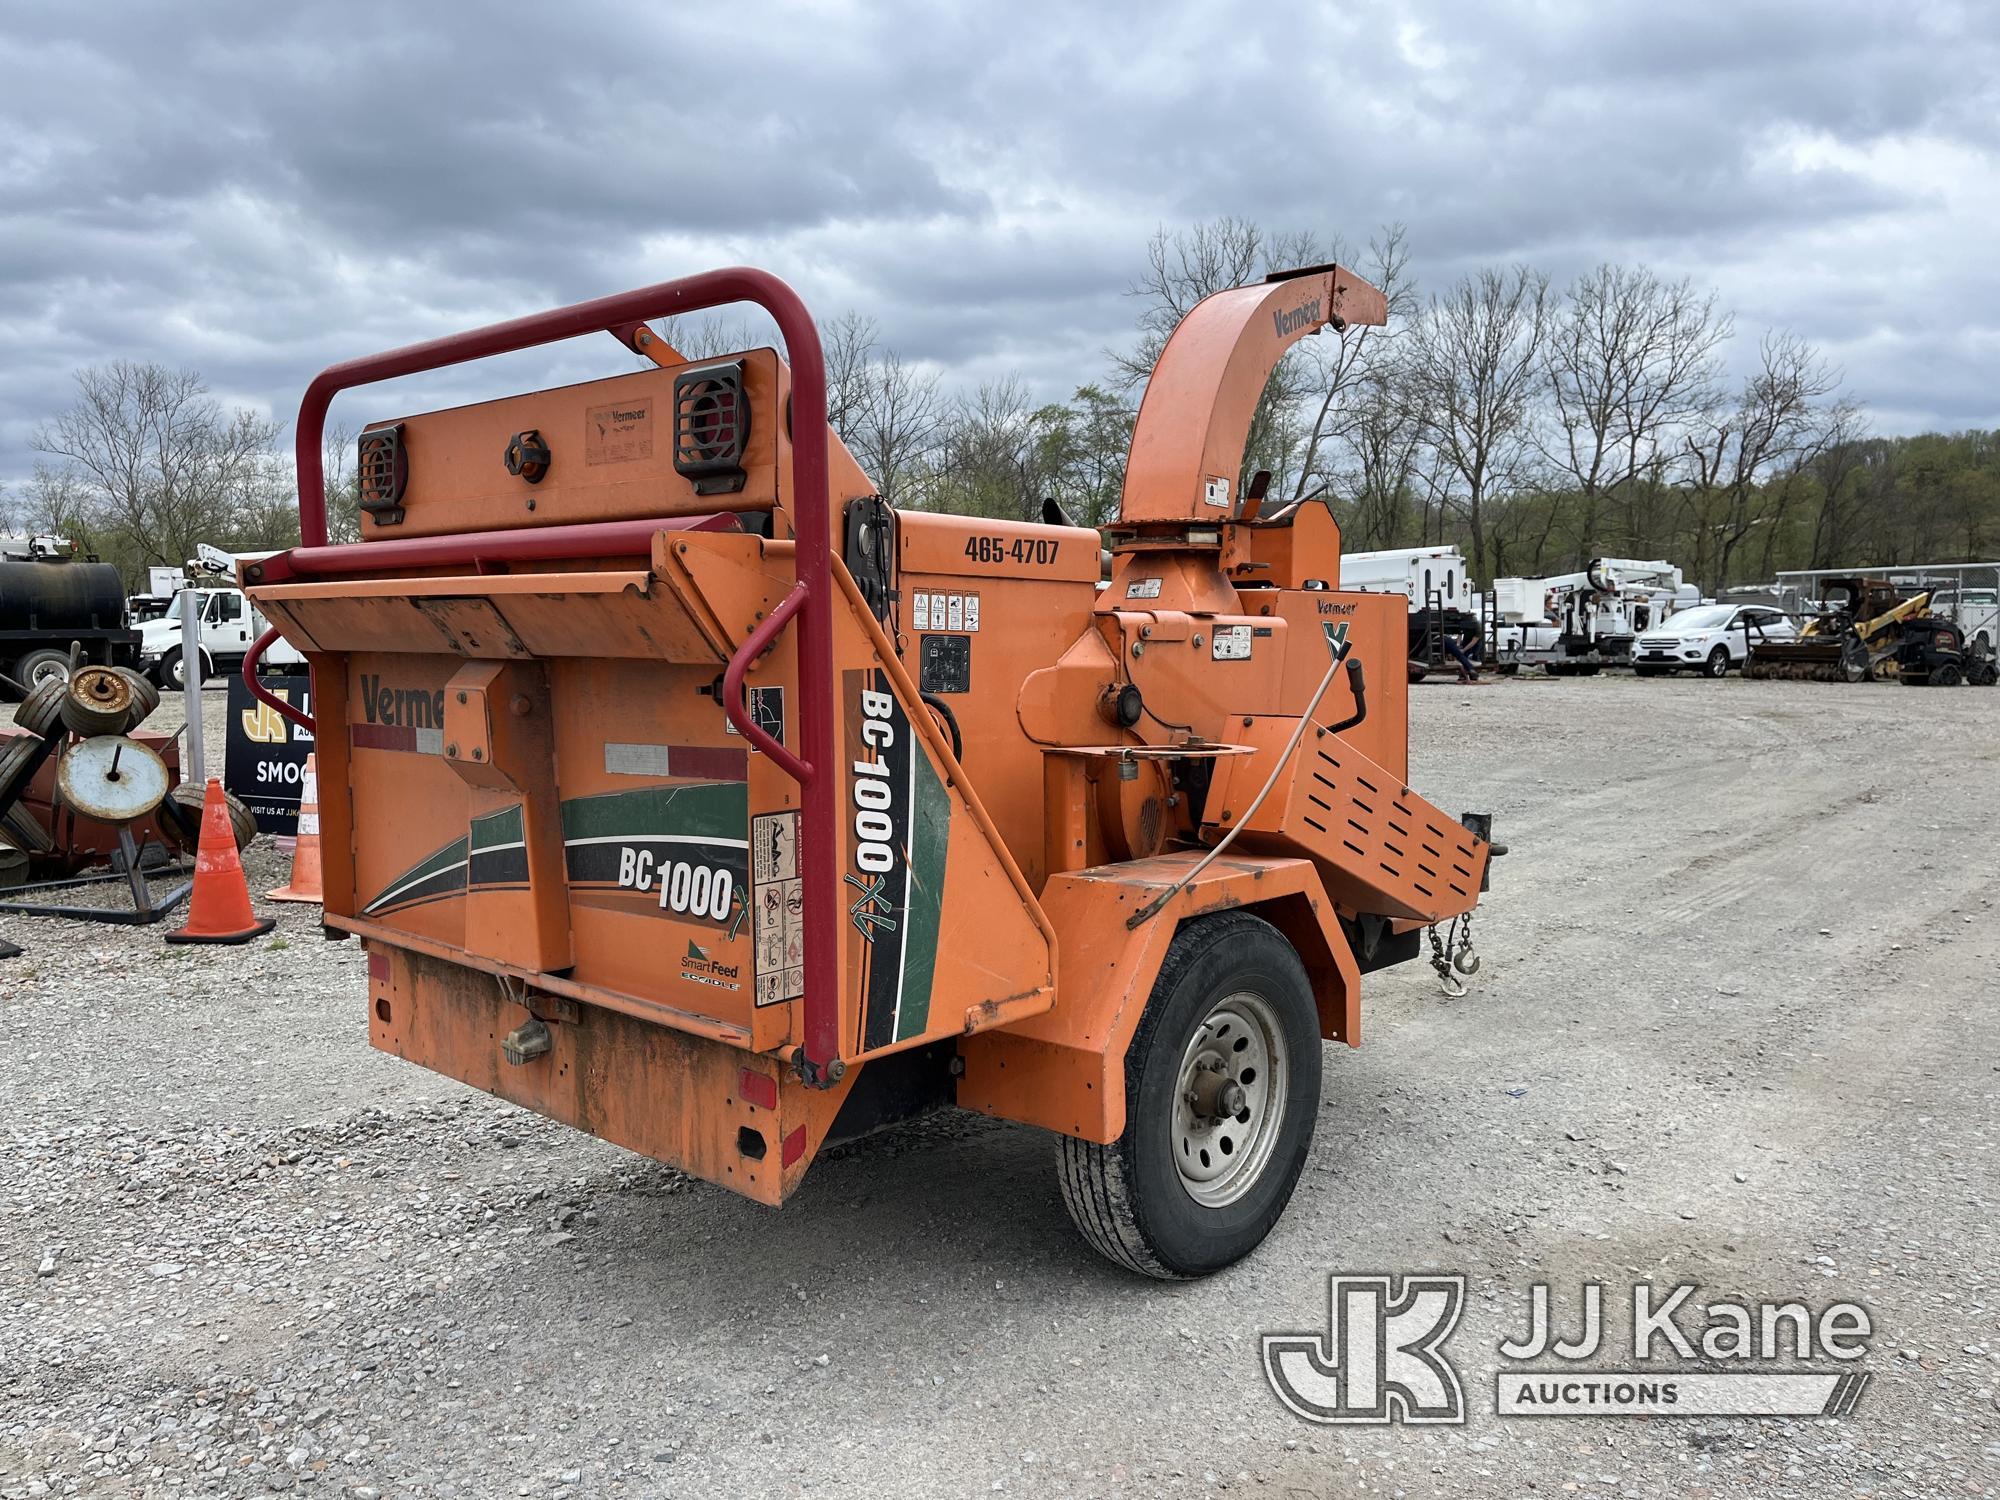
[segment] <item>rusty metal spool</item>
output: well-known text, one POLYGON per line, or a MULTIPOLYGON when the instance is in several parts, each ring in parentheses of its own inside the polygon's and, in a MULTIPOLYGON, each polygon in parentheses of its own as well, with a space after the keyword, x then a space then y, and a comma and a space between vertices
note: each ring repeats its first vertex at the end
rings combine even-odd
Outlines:
POLYGON ((38 737, 45 737, 63 724, 63 705, 67 692, 67 678, 53 677, 43 681, 32 690, 14 715, 16 726, 38 737))
POLYGON ((115 667, 92 666, 80 669, 71 675, 61 705, 61 719, 71 731, 80 736, 120 736, 135 720, 137 697, 131 679, 115 667))
POLYGON ((161 695, 155 684, 145 676, 129 668, 119 667, 114 669, 132 685, 134 710, 125 732, 138 727, 160 705, 161 695))
MULTIPOLYGON (((183 852, 192 852, 198 847, 204 800, 204 788, 192 782, 181 782, 166 799, 158 823, 162 831, 183 852)), ((254 816, 242 801, 225 791, 224 797, 239 852, 249 845, 257 833, 254 816)))
POLYGON ((58 794, 63 804, 83 815, 108 824, 121 825, 137 821, 153 812, 168 795, 171 777, 164 761, 155 751, 122 736, 107 735, 90 738, 70 748, 62 760, 57 777, 58 794))

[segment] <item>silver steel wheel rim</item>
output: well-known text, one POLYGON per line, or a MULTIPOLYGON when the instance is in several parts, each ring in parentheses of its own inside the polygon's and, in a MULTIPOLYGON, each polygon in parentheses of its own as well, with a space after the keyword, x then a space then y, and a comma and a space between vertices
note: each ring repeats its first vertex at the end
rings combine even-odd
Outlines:
POLYGON ((37 664, 24 686, 32 690, 50 681, 67 681, 69 674, 67 662, 45 661, 37 664))
POLYGON ((1289 1067, 1283 1032, 1271 1002, 1256 992, 1242 991, 1218 1000, 1196 1031, 1185 1050, 1177 1078, 1170 1146, 1181 1183, 1193 1200, 1208 1208, 1222 1208, 1241 1199, 1260 1179, 1281 1133, 1289 1085, 1289 1067), (1240 1089, 1240 1108, 1226 1113, 1222 1106, 1239 1100, 1225 1090, 1240 1089))

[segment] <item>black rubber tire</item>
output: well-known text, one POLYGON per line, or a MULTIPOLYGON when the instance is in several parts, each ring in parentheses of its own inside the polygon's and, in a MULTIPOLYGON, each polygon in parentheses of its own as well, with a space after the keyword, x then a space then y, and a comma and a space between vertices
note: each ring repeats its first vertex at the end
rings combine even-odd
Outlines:
POLYGON ((15 725, 38 737, 43 737, 60 730, 63 724, 63 706, 67 693, 67 680, 48 679, 34 688, 15 712, 15 725))
POLYGON ((63 651, 44 648, 25 653, 18 659, 9 675, 31 693, 37 685, 36 676, 53 667, 64 681, 68 675, 68 654, 63 651))
MULTIPOLYGON (((156 670, 156 679, 162 691, 182 691, 181 671, 182 655, 177 648, 160 657, 156 670)), ((214 677, 214 661, 208 652, 202 651, 199 655, 203 683, 214 677)))
POLYGON ((1934 668, 1930 674, 1930 684, 1934 686, 1952 687, 1960 685, 1963 679, 1963 674, 1957 663, 1945 662, 1934 668))
POLYGON ((1726 646, 1718 645, 1709 654, 1702 667, 1703 675, 1714 680, 1726 677, 1730 666, 1729 650, 1726 646))
MULTIPOLYGON (((205 788, 183 781, 175 787, 160 807, 158 820, 164 832, 185 852, 193 853, 198 846, 205 802, 205 788)), ((224 798, 239 853, 250 845, 257 833, 254 816, 240 799, 225 791, 224 798)))
POLYGON ((1310 1150, 1319 1107, 1323 1045, 1310 981, 1295 950, 1269 922, 1245 912, 1229 912, 1184 923, 1170 945, 1125 1060, 1127 1123, 1121 1138, 1106 1146, 1060 1136, 1058 1170, 1066 1206, 1084 1239, 1105 1257, 1134 1272, 1159 1279, 1190 1279, 1218 1272, 1253 1251, 1275 1225, 1293 1192, 1310 1150), (1289 1068, 1283 1116, 1266 1165, 1241 1198, 1221 1208, 1204 1206, 1189 1195, 1172 1160, 1172 1126, 1179 1069, 1190 1040, 1219 1000, 1249 989, 1268 1000, 1284 1033, 1289 1068))

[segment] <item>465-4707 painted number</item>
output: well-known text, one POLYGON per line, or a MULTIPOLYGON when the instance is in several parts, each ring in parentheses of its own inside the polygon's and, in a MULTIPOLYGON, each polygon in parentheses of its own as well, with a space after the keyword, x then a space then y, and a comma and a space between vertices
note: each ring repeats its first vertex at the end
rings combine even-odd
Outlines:
POLYGON ((619 886, 645 891, 657 887, 659 908, 678 914, 723 921, 729 916, 734 890, 734 875, 729 869, 664 857, 655 863, 654 851, 626 846, 620 849, 619 886))
POLYGON ((1060 544, 1059 540, 1039 538, 1006 538, 1001 536, 975 535, 967 540, 964 555, 975 562, 1051 565, 1056 561, 1060 544))

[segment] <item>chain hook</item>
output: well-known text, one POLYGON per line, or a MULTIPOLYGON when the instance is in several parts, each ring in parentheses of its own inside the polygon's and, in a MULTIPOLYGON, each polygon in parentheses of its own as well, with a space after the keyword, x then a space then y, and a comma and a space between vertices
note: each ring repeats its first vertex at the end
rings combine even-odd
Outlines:
POLYGON ((1467 913, 1453 920, 1448 937, 1441 940, 1436 923, 1427 928, 1431 949, 1430 965, 1438 975, 1442 993, 1448 998, 1461 998, 1471 991, 1459 976, 1470 976, 1477 973, 1480 967, 1480 959, 1471 947, 1471 914, 1467 913))

